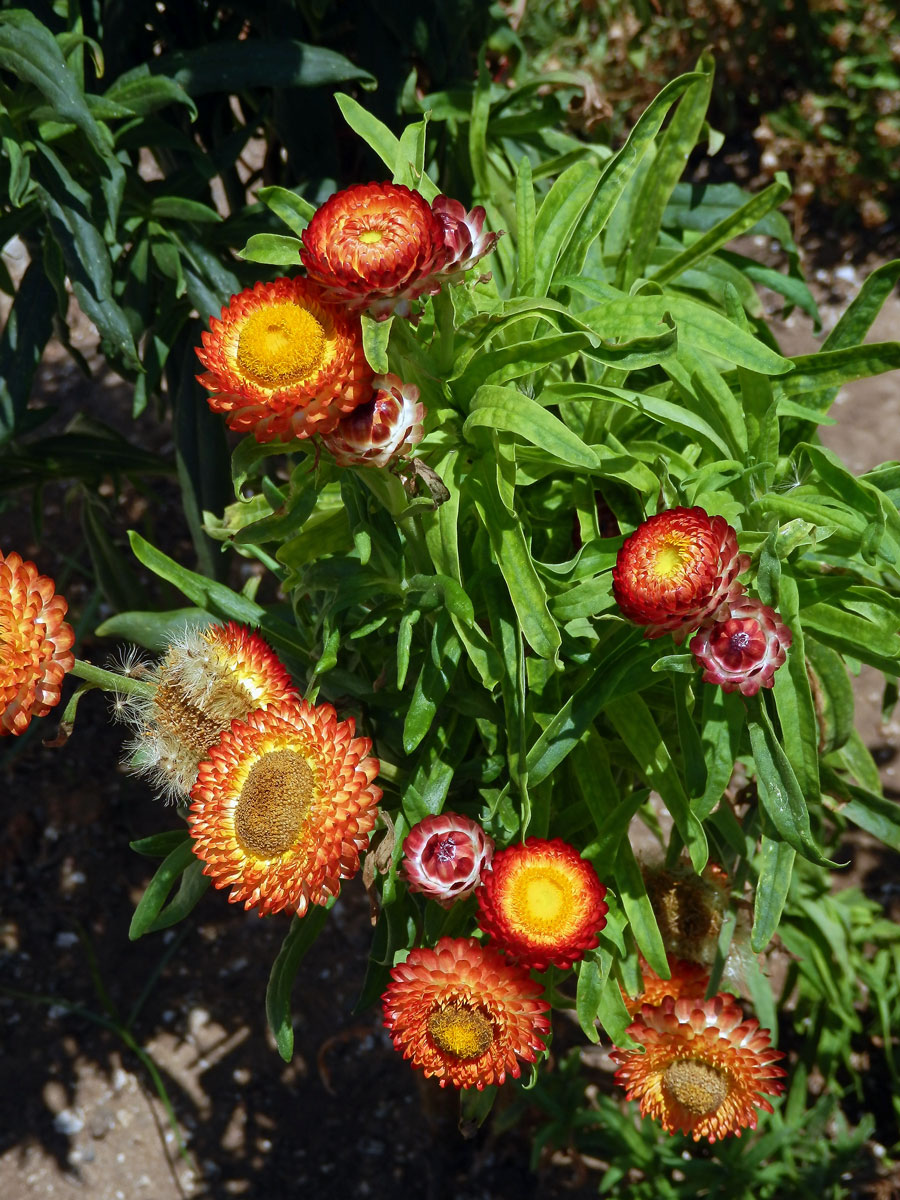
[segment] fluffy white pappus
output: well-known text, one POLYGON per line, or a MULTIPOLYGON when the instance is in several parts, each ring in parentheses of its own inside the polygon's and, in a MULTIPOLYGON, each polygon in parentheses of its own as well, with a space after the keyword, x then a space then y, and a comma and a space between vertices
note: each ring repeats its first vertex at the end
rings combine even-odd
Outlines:
POLYGON ((153 790, 155 797, 167 804, 180 804, 187 801, 197 774, 197 763, 185 756, 183 748, 157 730, 154 734, 137 736, 126 743, 124 763, 129 774, 145 779, 153 790))

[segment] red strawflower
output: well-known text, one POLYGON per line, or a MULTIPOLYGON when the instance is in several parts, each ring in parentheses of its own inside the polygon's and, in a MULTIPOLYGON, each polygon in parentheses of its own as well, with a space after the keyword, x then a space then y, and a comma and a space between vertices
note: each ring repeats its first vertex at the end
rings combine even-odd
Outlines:
POLYGON ((522 1071, 518 1059, 532 1063, 545 1048, 543 1039, 549 1032, 548 1007, 541 990, 525 969, 510 964, 490 946, 483 946, 474 939, 445 938, 440 939, 434 949, 416 948, 390 972, 392 981, 383 995, 385 1022, 395 1047, 428 1077, 436 1076, 441 1086, 482 1088, 503 1083, 507 1074, 517 1079, 522 1071))
POLYGON ((196 378, 211 393, 207 400, 213 411, 225 414, 228 427, 243 432, 252 432, 259 443, 279 438, 304 438, 333 429, 340 419, 370 397, 372 372, 364 355, 360 319, 324 301, 322 289, 311 280, 282 278, 272 283, 259 283, 232 299, 219 318, 210 318, 210 331, 202 334, 203 347, 195 351, 207 370, 196 378))
POLYGON ((614 1080, 626 1089, 627 1099, 639 1099, 641 1114, 658 1120, 666 1132, 690 1134, 696 1142, 705 1137, 711 1144, 731 1134, 739 1137, 744 1128, 756 1129, 758 1108, 773 1112, 766 1095, 778 1095, 784 1088, 781 1078, 787 1073, 775 1064, 784 1055, 771 1047, 769 1030, 760 1030, 757 1019, 746 1020, 731 995, 720 994, 708 1001, 667 997, 656 1007, 646 1004, 627 1032, 645 1051, 619 1048, 610 1055, 620 1065, 614 1080))
POLYGON ((786 651, 792 643, 791 631, 781 622, 778 613, 754 598, 745 597, 731 604, 727 615, 705 622, 690 642, 690 650, 704 670, 703 681, 720 685, 725 692, 740 691, 743 695, 752 696, 762 687, 771 688, 774 684, 774 673, 786 660, 786 651))
POLYGON ((735 579, 750 563, 749 555, 739 553, 735 531, 721 516, 711 517, 701 508, 676 507, 649 518, 625 540, 613 569, 613 593, 624 616, 639 625, 646 626, 646 637, 651 638, 670 632, 679 643, 708 616, 714 613, 726 602, 737 598, 744 589, 735 579))
POLYGON ((419 892, 447 907, 471 894, 479 884, 482 873, 489 867, 493 856, 494 842, 476 822, 465 816, 445 811, 439 815, 426 817, 413 827, 404 841, 403 850, 404 857, 400 870, 411 891, 419 892))
POLYGON ((494 938, 498 948, 523 965, 545 971, 551 964, 566 969, 598 944, 608 907, 604 900, 607 888, 599 880, 592 865, 580 856, 576 849, 559 839, 548 840, 532 837, 495 854, 490 869, 483 874, 481 887, 477 890, 479 926, 494 938))
POLYGON ((324 435, 322 440, 339 466, 360 466, 385 467, 392 461, 407 455, 424 435, 423 423, 426 411, 424 405, 418 402, 419 390, 413 385, 404 383, 395 375, 390 374, 372 379, 373 397, 342 419, 333 431, 324 435))
POLYGON ((0 550, 0 736, 23 734, 33 717, 45 716, 60 701, 63 677, 76 663, 71 648, 74 642, 73 629, 62 619, 67 611, 67 601, 56 593, 54 580, 40 574, 34 563, 13 552, 5 556, 0 550))

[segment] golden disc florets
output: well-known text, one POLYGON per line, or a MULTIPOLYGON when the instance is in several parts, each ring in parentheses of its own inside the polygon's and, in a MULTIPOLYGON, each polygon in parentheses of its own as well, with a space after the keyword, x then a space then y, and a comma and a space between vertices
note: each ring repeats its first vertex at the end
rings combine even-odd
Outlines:
POLYGON ((628 1100, 639 1099, 641 1114, 656 1119, 669 1134, 680 1131, 698 1141, 704 1138, 712 1143, 729 1135, 740 1136, 743 1129, 757 1127, 757 1109, 773 1111, 767 1096, 777 1096, 783 1089, 784 1069, 775 1065, 784 1055, 771 1047, 769 1030, 761 1030, 756 1019, 746 1020, 731 996, 721 994, 710 1000, 664 998, 660 1006, 645 1005, 627 1032, 644 1050, 615 1049, 611 1056, 619 1065, 615 1081, 625 1088, 628 1100))
POLYGON ((392 981, 383 996, 385 1022, 395 1047, 428 1077, 437 1077, 441 1087, 474 1088, 503 1084, 507 1074, 517 1079, 522 1071, 518 1060, 534 1062, 550 1029, 547 1004, 541 996, 541 989, 523 968, 512 965, 490 946, 483 946, 474 939, 441 938, 434 949, 417 948, 390 972, 392 981))
POLYGON ((322 290, 313 280, 283 278, 271 283, 260 283, 234 297, 218 318, 210 318, 210 331, 202 334, 203 346, 196 352, 206 371, 196 378, 210 393, 208 400, 211 409, 224 414, 231 429, 253 433, 258 442, 266 442, 276 438, 302 438, 332 430, 341 418, 370 397, 372 373, 363 351, 360 318, 324 302, 322 290))
POLYGON ((599 880, 592 865, 571 846, 559 839, 530 838, 495 854, 490 869, 482 873, 482 885, 476 892, 479 908, 478 923, 495 941, 498 948, 523 965, 545 971, 551 964, 565 969, 598 944, 608 908, 604 900, 607 888, 599 880))
POLYGON ((15 552, 5 556, 0 551, 0 736, 22 734, 34 716, 43 716, 59 703, 63 678, 76 662, 71 649, 74 642, 74 631, 63 619, 67 611, 67 601, 56 593, 53 579, 39 574, 34 562, 25 561, 15 552))
POLYGON ((244 721, 234 721, 210 750, 208 760, 200 764, 188 820, 195 851, 217 888, 230 888, 229 900, 258 908, 260 916, 286 909, 304 916, 310 904, 325 904, 340 891, 340 881, 354 876, 376 819, 381 792, 373 783, 380 767, 377 759, 369 756, 370 740, 355 737, 353 720, 338 721, 333 707, 297 701, 274 705, 251 713, 244 721))

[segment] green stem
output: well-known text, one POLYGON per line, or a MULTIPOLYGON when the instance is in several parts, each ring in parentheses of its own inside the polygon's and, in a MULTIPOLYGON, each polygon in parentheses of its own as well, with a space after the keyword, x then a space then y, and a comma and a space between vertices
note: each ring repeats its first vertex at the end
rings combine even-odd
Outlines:
POLYGON ((75 676, 84 680, 106 691, 149 696, 154 694, 155 688, 147 682, 100 668, 82 660, 76 659, 71 673, 75 676))

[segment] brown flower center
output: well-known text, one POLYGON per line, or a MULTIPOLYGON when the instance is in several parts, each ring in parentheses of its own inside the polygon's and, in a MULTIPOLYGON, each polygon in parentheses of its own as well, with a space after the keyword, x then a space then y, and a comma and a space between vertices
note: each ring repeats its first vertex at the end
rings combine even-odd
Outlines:
POLYGON ((726 1073, 699 1059, 679 1059, 670 1064, 663 1076, 663 1085, 672 1098, 691 1113, 699 1117, 714 1113, 729 1094, 729 1079, 726 1073))
POLYGON ((207 757, 210 747, 215 745, 227 723, 217 719, 188 701, 179 686, 163 677, 155 693, 154 702, 155 723, 160 730, 193 753, 198 763, 207 757))
POLYGON ((267 305, 251 313, 243 322, 238 339, 236 363, 241 374, 264 386, 276 388, 298 383, 308 377, 321 363, 325 347, 325 330, 313 314, 298 304, 289 301, 267 305))
POLYGON ((493 1039, 493 1026, 485 1014, 465 1002, 451 1002, 437 1005, 428 1017, 427 1026, 431 1039, 443 1052, 463 1061, 477 1059, 487 1051, 493 1039))
POLYGON ((313 794, 315 780, 312 770, 301 754, 291 750, 280 750, 264 754, 251 768, 243 785, 234 816, 235 835, 242 849, 248 854, 260 859, 272 859, 289 850, 296 840, 313 794))

